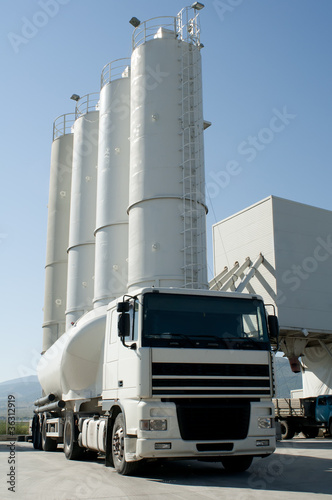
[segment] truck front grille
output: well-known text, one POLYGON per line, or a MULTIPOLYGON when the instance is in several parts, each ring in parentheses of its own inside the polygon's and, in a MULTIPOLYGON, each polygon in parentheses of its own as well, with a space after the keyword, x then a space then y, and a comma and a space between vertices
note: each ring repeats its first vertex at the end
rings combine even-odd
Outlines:
POLYGON ((247 400, 238 400, 234 399, 226 400, 220 400, 216 404, 215 400, 199 399, 194 401, 186 400, 174 400, 177 410, 177 414, 180 432, 182 439, 187 440, 203 441, 234 440, 244 439, 247 437, 250 415, 250 402, 247 400))
POLYGON ((271 384, 269 374, 269 364, 218 364, 196 363, 164 363, 152 362, 152 395, 164 397, 181 396, 232 396, 250 396, 254 397, 267 396, 271 395, 271 384))

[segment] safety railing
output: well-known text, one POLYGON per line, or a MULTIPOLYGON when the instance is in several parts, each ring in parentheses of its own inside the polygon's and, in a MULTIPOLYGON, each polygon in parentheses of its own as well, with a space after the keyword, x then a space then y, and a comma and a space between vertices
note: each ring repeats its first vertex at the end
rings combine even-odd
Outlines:
POLYGON ((153 18, 143 22, 138 26, 134 30, 132 38, 132 44, 133 50, 139 46, 152 39, 157 37, 158 30, 161 28, 173 33, 175 38, 177 37, 177 17, 164 16, 162 17, 153 18))
POLYGON ((69 134, 73 132, 72 128, 74 124, 75 120, 75 113, 69 113, 67 114, 61 115, 55 119, 55 120, 53 124, 53 140, 57 139, 57 138, 67 134, 69 134))
POLYGON ((123 59, 118 59, 106 64, 102 70, 101 77, 101 89, 107 84, 114 80, 121 78, 130 77, 130 58, 121 58, 123 59))
POLYGON ((200 21, 199 14, 197 10, 190 7, 184 7, 179 13, 177 17, 177 29, 178 37, 182 40, 189 43, 199 46, 201 46, 200 41, 200 21))
POLYGON ((81 97, 77 102, 75 112, 75 117, 76 119, 85 114, 89 112, 94 111, 99 109, 99 93, 91 93, 81 97))
POLYGON ((200 39, 200 27, 199 14, 197 10, 191 7, 186 7, 179 12, 179 14, 175 17, 164 16, 162 17, 153 18, 143 22, 136 27, 133 33, 132 40, 132 46, 133 50, 139 46, 152 39, 158 37, 158 32, 161 28, 168 31, 170 33, 174 33, 174 37, 191 44, 201 46, 200 39))

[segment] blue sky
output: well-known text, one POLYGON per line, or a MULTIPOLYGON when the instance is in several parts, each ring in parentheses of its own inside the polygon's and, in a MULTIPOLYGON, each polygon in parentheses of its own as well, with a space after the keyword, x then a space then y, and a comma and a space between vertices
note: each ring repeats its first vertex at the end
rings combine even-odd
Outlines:
MULTIPOLYGON (((212 224, 272 194, 281 197, 331 210, 332 71, 331 66, 332 33, 331 29, 332 3, 328 0, 205 0, 205 8, 201 13, 203 74, 204 117, 213 124, 205 133, 205 158, 209 213, 207 222, 210 276, 212 271, 211 228, 212 224)), ((134 15, 143 20, 158 16, 175 15, 186 4, 182 1, 130 0, 14 0, 1 3, 0 29, 1 41, 1 188, 0 247, 1 347, 0 382, 33 373, 42 344, 41 324, 43 320, 44 272, 50 154, 53 121, 57 116, 74 110, 71 93, 85 94, 98 91, 101 71, 105 64, 115 59, 130 56, 132 28, 127 21, 134 15)))

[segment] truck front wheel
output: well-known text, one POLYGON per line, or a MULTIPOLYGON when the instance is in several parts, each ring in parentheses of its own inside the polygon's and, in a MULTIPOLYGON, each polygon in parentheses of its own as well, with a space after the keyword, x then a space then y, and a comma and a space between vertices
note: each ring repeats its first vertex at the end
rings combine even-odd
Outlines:
POLYGON ((114 424, 112 432, 112 443, 111 450, 114 467, 119 474, 125 475, 129 475, 133 473, 137 468, 137 462, 127 462, 125 459, 125 433, 124 418, 122 413, 119 413, 116 418, 114 424))
POLYGON ((304 427, 302 430, 302 431, 306 438, 308 438, 312 439, 317 437, 319 433, 319 428, 315 428, 315 427, 312 428, 308 427, 304 427))
POLYGON ((221 462, 224 468, 229 472, 234 473, 238 473, 246 471, 250 466, 252 463, 253 457, 251 456, 228 456, 230 457, 225 457, 221 459, 221 462))

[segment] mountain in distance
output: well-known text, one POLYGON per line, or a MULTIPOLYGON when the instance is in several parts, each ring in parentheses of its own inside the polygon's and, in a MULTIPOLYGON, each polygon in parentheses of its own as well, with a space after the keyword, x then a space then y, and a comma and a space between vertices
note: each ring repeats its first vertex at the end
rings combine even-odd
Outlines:
POLYGON ((7 406, 8 396, 11 395, 15 396, 15 413, 16 419, 32 418, 34 408, 33 404, 36 399, 40 398, 42 394, 42 390, 37 377, 38 376, 32 375, 25 377, 11 380, 0 383, 0 419, 6 418, 7 412, 7 406))

